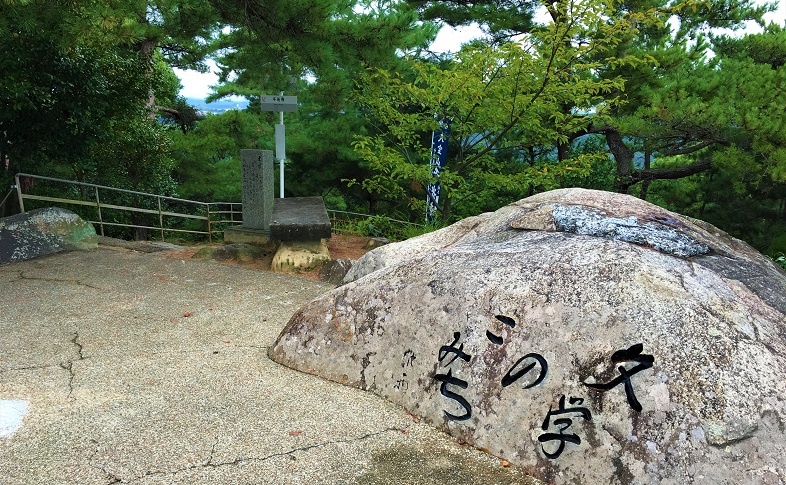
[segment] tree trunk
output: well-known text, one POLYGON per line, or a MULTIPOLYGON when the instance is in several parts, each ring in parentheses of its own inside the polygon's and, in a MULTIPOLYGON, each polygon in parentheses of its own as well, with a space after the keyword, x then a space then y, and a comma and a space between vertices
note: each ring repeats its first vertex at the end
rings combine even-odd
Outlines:
POLYGON ((442 212, 442 218, 443 224, 447 222, 451 213, 452 205, 452 201, 450 197, 446 196, 445 196, 443 200, 444 200, 442 212))
MULTIPOLYGON (((147 76, 152 79, 154 72, 154 62, 153 58, 156 46, 156 41, 152 39, 144 39, 137 42, 136 47, 142 55, 147 65, 147 76)), ((148 117, 154 120, 156 116, 155 107, 155 95, 152 88, 149 93, 149 97, 146 106, 149 112, 148 117)))
POLYGON ((615 191, 622 193, 626 193, 631 184, 634 152, 626 145, 620 133, 615 129, 610 128, 604 131, 608 147, 615 159, 616 165, 615 191))
MULTIPOLYGON (((639 197, 643 200, 646 200, 649 186, 652 180, 647 179, 642 182, 641 192, 639 197)), ((650 170, 651 166, 651 157, 652 153, 648 148, 644 154, 644 170, 646 171, 650 170)))
POLYGON ((557 147, 558 161, 563 162, 561 161, 567 160, 569 155, 570 143, 562 143, 564 144, 559 144, 557 147))

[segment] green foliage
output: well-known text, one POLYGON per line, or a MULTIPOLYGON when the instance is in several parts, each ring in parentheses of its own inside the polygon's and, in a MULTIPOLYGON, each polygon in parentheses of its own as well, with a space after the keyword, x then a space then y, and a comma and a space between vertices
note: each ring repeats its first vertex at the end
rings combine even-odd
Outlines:
POLYGON ((112 126, 111 139, 95 145, 93 152, 94 159, 112 161, 112 163, 103 163, 96 165, 95 178, 105 185, 130 188, 133 190, 164 195, 170 195, 176 191, 171 175, 174 162, 170 155, 170 140, 166 130, 152 119, 135 117, 113 121, 112 126))
POLYGON ((95 171, 96 160, 91 158, 91 150, 95 144, 111 136, 113 120, 137 115, 144 116, 139 99, 145 97, 149 87, 145 79, 137 75, 140 60, 134 55, 118 50, 101 50, 83 48, 64 54, 46 37, 19 34, 0 37, 0 62, 7 71, 0 81, 0 151, 9 158, 15 170, 44 174, 77 176, 81 179, 89 172, 95 171))
POLYGON ((221 114, 210 114, 198 123, 194 129, 183 133, 170 133, 173 140, 173 156, 176 161, 174 176, 178 183, 180 196, 188 199, 204 201, 223 201, 232 202, 241 200, 241 184, 240 150, 247 148, 261 148, 270 149, 273 142, 273 128, 271 123, 264 121, 261 116, 247 111, 231 110, 221 114))
POLYGON ((418 9, 424 19, 441 21, 451 26, 460 26, 475 23, 479 24, 494 43, 505 41, 518 34, 529 32, 533 26, 533 14, 539 3, 533 0, 451 0, 445 1, 423 0, 408 0, 409 4, 418 9))
POLYGON ((778 253, 772 258, 774 262, 780 266, 782 268, 786 270, 786 255, 783 254, 785 253, 778 253))
POLYGON ((8 177, 19 171, 161 193, 173 193, 174 187, 170 174, 172 166, 167 131, 155 122, 151 100, 157 96, 167 102, 176 101, 179 82, 167 62, 189 64, 185 43, 175 48, 177 38, 194 47, 200 43, 192 37, 200 28, 186 29, 182 21, 194 13, 190 8, 198 3, 178 1, 138 2, 134 0, 107 3, 88 0, 43 2, 11 0, 0 4, 0 60, 5 74, 0 80, 0 157, 10 164, 3 176, 8 177), (171 29, 174 24, 178 25, 176 34, 171 29))
POLYGON ((364 236, 379 237, 393 234, 393 225, 389 219, 384 216, 375 216, 356 222, 356 233, 364 236))
POLYGON ((767 249, 767 253, 775 255, 782 253, 786 254, 786 227, 786 223, 781 223, 780 228, 783 232, 772 238, 769 245, 767 249))
POLYGON ((505 44, 498 47, 478 45, 465 46, 452 61, 435 64, 411 57, 407 59, 407 71, 370 70, 362 79, 359 88, 359 100, 381 134, 357 136, 353 145, 373 174, 363 179, 350 179, 349 183, 388 200, 409 202, 410 209, 421 210, 423 196, 415 194, 432 180, 428 161, 430 157, 430 134, 436 127, 434 114, 452 119, 448 161, 440 179, 443 192, 442 216, 444 221, 473 214, 479 209, 496 208, 502 200, 513 201, 535 191, 559 187, 563 181, 591 176, 593 164, 605 163, 604 155, 580 154, 568 160, 555 161, 546 155, 536 158, 530 154, 544 145, 568 142, 567 134, 587 128, 592 119, 571 113, 592 111, 595 122, 606 121, 623 88, 622 78, 598 78, 593 72, 607 67, 643 63, 640 59, 618 54, 614 48, 635 30, 634 23, 647 20, 644 15, 633 14, 608 23, 602 19, 609 17, 609 10, 600 2, 584 2, 580 5, 561 3, 555 7, 573 22, 556 22, 534 31, 526 42, 505 44), (573 107, 570 112, 562 115, 562 107, 567 104, 573 107))
POLYGON ((349 232, 363 236, 374 237, 383 237, 395 241, 405 240, 414 237, 433 231, 440 227, 433 225, 410 224, 401 221, 392 219, 386 216, 378 215, 358 220, 349 228, 349 232))
MULTIPOLYGON (((747 18, 758 22, 769 7, 753 7, 751 1, 702 0, 546 1, 550 22, 533 26, 530 0, 468 1, 393 0, 386 2, 330 0, 273 0, 261 3, 242 0, 7 0, 0 2, 0 159, 9 164, 0 182, 8 183, 14 172, 24 171, 205 200, 240 200, 240 148, 273 148, 275 113, 259 113, 259 93, 297 94, 299 112, 287 114, 287 196, 323 195, 331 208, 421 221, 425 211, 425 187, 435 180, 428 165, 436 114, 453 120, 447 165, 440 178, 442 224, 500 206, 538 191, 570 186, 630 191, 677 211, 706 220, 772 254, 786 253, 786 30, 770 24, 763 33, 736 38, 713 34, 713 27, 739 28, 747 18), (177 94, 180 86, 171 66, 201 69, 211 49, 219 59, 223 77, 214 97, 240 93, 252 102, 249 110, 202 118, 177 94), (437 22, 459 25, 478 24, 487 35, 452 57, 437 58, 424 50, 437 31, 437 22)), ((421 231, 416 225, 402 230, 381 216, 361 223, 363 231, 398 238, 421 231)))
POLYGON ((239 94, 251 99, 259 96, 261 87, 266 93, 291 90, 293 83, 307 75, 313 76, 323 89, 328 100, 339 104, 339 109, 346 101, 353 75, 365 66, 382 66, 397 62, 397 51, 425 47, 436 34, 436 25, 419 22, 416 13, 400 1, 378 2, 356 2, 341 0, 275 0, 266 2, 263 8, 256 8, 244 0, 213 0, 213 4, 225 22, 236 27, 222 34, 214 46, 221 49, 222 85, 217 91, 217 96, 239 94))
MULTIPOLYGON (((286 190, 287 195, 296 196, 322 195, 324 197, 340 198, 345 208, 350 204, 353 210, 363 212, 367 211, 361 194, 343 186, 341 179, 353 176, 359 172, 359 158, 348 144, 355 133, 364 132, 367 128, 352 104, 345 104, 341 110, 338 106, 326 106, 323 90, 317 84, 307 85, 303 83, 299 88, 298 100, 300 105, 297 112, 286 116, 287 147, 286 190)), ((340 206, 333 208, 342 210, 340 206)))

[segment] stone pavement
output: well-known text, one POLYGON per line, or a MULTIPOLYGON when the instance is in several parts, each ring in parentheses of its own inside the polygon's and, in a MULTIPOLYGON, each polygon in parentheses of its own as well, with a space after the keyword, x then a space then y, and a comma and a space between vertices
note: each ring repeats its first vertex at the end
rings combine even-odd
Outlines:
POLYGON ((0 266, 0 398, 0 460, 0 485, 26 484, 303 483, 532 483, 520 469, 505 467, 494 456, 462 445, 415 419, 404 410, 373 395, 283 367, 267 358, 267 350, 296 308, 330 288, 300 278, 199 261, 181 260, 119 248, 102 247, 89 252, 71 252, 0 266), (15 430, 8 404, 27 406, 22 425, 15 430))

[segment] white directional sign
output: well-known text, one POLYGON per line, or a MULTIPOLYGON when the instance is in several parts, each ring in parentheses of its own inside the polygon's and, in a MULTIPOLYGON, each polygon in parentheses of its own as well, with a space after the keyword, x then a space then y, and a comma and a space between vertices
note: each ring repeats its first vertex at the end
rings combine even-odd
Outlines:
POLYGON ((295 112, 297 109, 297 96, 269 95, 261 95, 261 111, 286 112, 295 112))

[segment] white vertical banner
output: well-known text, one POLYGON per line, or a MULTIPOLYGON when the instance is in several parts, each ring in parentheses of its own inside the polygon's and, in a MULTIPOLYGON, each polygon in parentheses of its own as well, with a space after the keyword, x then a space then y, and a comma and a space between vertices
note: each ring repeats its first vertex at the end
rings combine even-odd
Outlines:
MULTIPOLYGON (((282 121, 282 124, 275 124, 275 131, 276 158, 280 164, 280 198, 284 198, 284 162, 286 157, 285 150, 285 126, 282 121)), ((283 112, 282 117, 283 119, 283 112)))
POLYGON ((431 179, 426 191, 427 195, 427 210, 426 215, 428 223, 434 223, 439 207, 439 201, 441 193, 440 178, 440 174, 446 162, 448 143, 450 133, 451 119, 440 115, 434 115, 438 122, 438 129, 433 132, 432 139, 432 146, 430 163, 431 171, 431 179))

